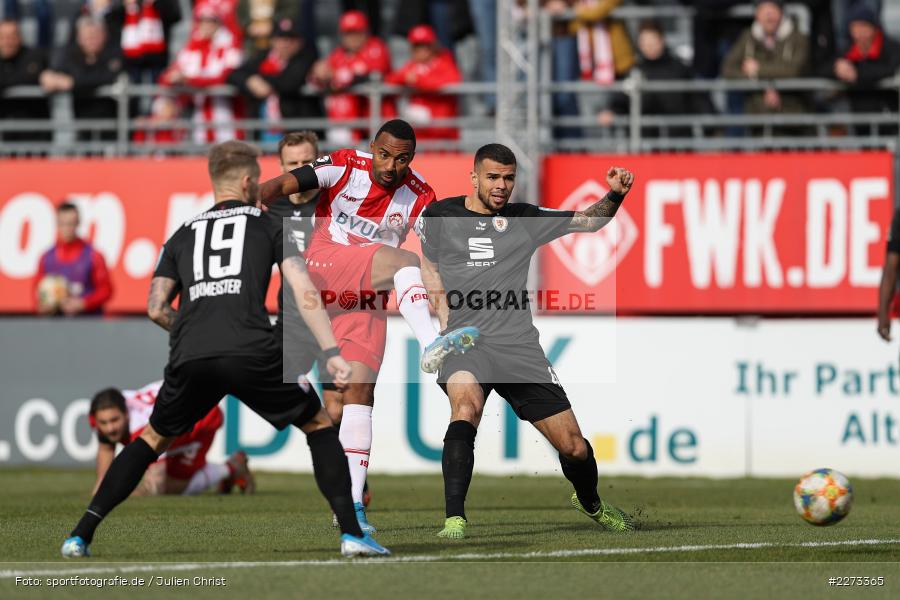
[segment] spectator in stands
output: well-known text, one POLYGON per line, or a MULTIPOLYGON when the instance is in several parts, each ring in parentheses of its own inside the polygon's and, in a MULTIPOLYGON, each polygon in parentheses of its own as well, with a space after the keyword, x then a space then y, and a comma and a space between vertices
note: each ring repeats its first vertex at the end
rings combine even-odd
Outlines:
POLYGON ((427 25, 420 25, 409 31, 408 38, 411 48, 411 60, 386 78, 387 83, 406 86, 414 91, 401 111, 401 116, 416 126, 416 135, 419 140, 436 139, 458 139, 458 130, 454 127, 441 126, 435 127, 426 127, 433 120, 453 117, 457 116, 457 96, 440 94, 440 89, 447 85, 460 82, 461 77, 453 56, 449 50, 440 46, 434 29, 427 25))
POLYGON ((130 79, 134 83, 151 84, 156 83, 162 73, 168 65, 170 53, 169 49, 171 29, 182 17, 179 0, 115 0, 109 12, 106 22, 116 24, 109 29, 112 36, 117 29, 119 33, 119 42, 124 60, 125 67, 130 79))
MULTIPOLYGON (((661 26, 656 21, 645 21, 640 24, 637 42, 639 53, 638 61, 635 67, 645 80, 692 80, 695 76, 690 68, 670 53, 667 47, 661 26)), ((641 113, 645 115, 686 115, 713 112, 712 104, 707 94, 684 92, 647 92, 641 96, 641 113)), ((601 112, 598 116, 599 124, 606 126, 610 125, 615 113, 628 115, 630 102, 628 95, 620 93, 616 95, 611 108, 601 112)), ((683 126, 668 127, 665 131, 668 137, 685 137, 691 135, 691 126, 683 126)), ((659 137, 660 127, 645 127, 642 134, 647 137, 659 137)))
POLYGON ((848 50, 851 44, 851 41, 848 28, 850 12, 854 7, 860 7, 869 9, 876 17, 880 17, 882 10, 882 0, 830 0, 834 27, 835 49, 837 53, 842 54, 848 50))
MULTIPOLYGON (((40 84, 47 93, 72 92, 75 119, 114 119, 117 113, 117 103, 113 98, 96 96, 97 88, 114 83, 123 70, 123 61, 116 44, 109 43, 104 21, 87 16, 81 16, 76 23, 76 44, 73 48, 61 48, 51 68, 40 74, 40 84)), ((79 132, 79 140, 115 140, 115 132, 113 128, 99 130, 93 129, 79 132)))
POLYGON ((340 4, 341 14, 355 10, 363 12, 367 17, 370 27, 371 34, 375 36, 380 36, 382 31, 381 22, 381 0, 341 0, 340 4))
POLYGON ((40 258, 33 286, 37 313, 48 315, 52 314, 77 315, 101 314, 104 305, 112 296, 112 286, 103 256, 93 248, 91 244, 78 237, 76 231, 79 224, 79 215, 76 205, 65 201, 57 208, 57 243, 40 258))
MULTIPOLYGON (((45 119, 49 117, 48 105, 46 99, 38 98, 8 98, 2 97, 6 88, 13 86, 34 86, 39 84, 39 78, 46 65, 43 53, 23 46, 18 24, 15 20, 1 20, 0 25, 0 120, 45 119)), ((6 132, 0 139, 7 141, 32 141, 49 139, 48 133, 22 132, 6 132)))
POLYGON ((192 0, 193 6, 195 11, 200 7, 206 6, 212 8, 223 24, 239 42, 243 42, 244 31, 238 19, 238 4, 240 0, 192 0))
POLYGON ((267 50, 270 46, 277 24, 286 19, 296 22, 300 15, 296 5, 296 0, 239 0, 237 6, 237 19, 245 35, 244 46, 245 53, 252 54, 261 50, 267 50))
MULTIPOLYGON (((231 71, 239 66, 242 58, 240 41, 225 23, 228 17, 226 5, 203 2, 195 5, 194 16, 195 23, 191 37, 183 49, 179 51, 173 63, 161 76, 161 84, 170 86, 184 85, 202 89, 224 84, 231 71)), ((193 140, 196 144, 217 143, 241 137, 242 133, 235 129, 232 121, 239 116, 235 99, 229 97, 212 95, 200 91, 192 95, 194 129, 193 140)))
POLYGON ((181 117, 181 106, 176 98, 169 96, 158 96, 152 102, 149 116, 137 118, 134 132, 132 138, 135 143, 142 144, 167 145, 182 143, 187 137, 187 132, 174 122, 181 117))
MULTIPOLYGON (((290 19, 281 19, 273 33, 271 49, 260 51, 228 76, 228 82, 239 88, 249 101, 248 114, 277 124, 281 119, 319 117, 323 115, 320 97, 304 94, 302 89, 315 62, 315 53, 312 46, 303 39, 299 23, 290 19)), ((271 133, 280 139, 280 131, 271 133)))
MULTIPOLYGON (((634 53, 627 30, 621 21, 609 17, 611 13, 623 0, 591 0, 583 2, 572 0, 542 0, 543 10, 554 16, 552 47, 553 73, 553 82, 566 82, 580 79, 591 80, 601 85, 608 85, 627 72, 634 65, 634 53), (575 18, 570 20, 561 17, 574 9, 575 18)), ((554 93, 552 101, 555 116, 579 116, 579 106, 575 95, 570 93, 554 93)), ((579 128, 557 127, 556 137, 578 137, 582 134, 579 128)), ((606 101, 605 109, 611 100, 611 95, 606 101)))
POLYGON ((588 0, 574 4, 575 19, 571 26, 577 38, 581 79, 594 81, 601 85, 612 83, 614 79, 627 73, 635 63, 635 55, 627 29, 622 21, 611 17, 612 10, 622 4, 622 0, 588 0))
MULTIPOLYGON (((340 44, 327 58, 315 64, 311 80, 333 93, 326 100, 326 112, 330 120, 337 122, 368 117, 369 111, 368 99, 364 96, 346 92, 350 86, 367 81, 374 76, 382 78, 390 71, 391 63, 388 47, 382 40, 369 34, 368 18, 361 11, 350 11, 342 15, 339 21, 340 44)), ((328 132, 328 140, 334 144, 353 144, 365 135, 364 131, 335 127, 331 127, 328 132)), ((395 110, 388 101, 382 105, 382 118, 391 118, 395 110)))
MULTIPOLYGON (((900 43, 885 34, 876 13, 864 4, 858 4, 851 8, 847 15, 849 36, 851 41, 849 49, 833 63, 833 76, 848 85, 849 89, 847 94, 851 110, 860 113, 897 112, 898 108, 897 90, 877 90, 872 88, 881 80, 895 75, 900 67, 900 43)), ((859 126, 855 128, 858 135, 868 135, 869 126, 859 126)))
MULTIPOLYGON (((722 69, 723 76, 730 79, 770 80, 801 77, 808 71, 809 41, 798 29, 792 20, 784 15, 782 0, 757 0, 754 23, 740 37, 725 58, 722 69)), ((752 114, 801 113, 807 110, 808 104, 804 94, 779 92, 773 86, 763 92, 749 94, 745 106, 745 112, 752 114)))

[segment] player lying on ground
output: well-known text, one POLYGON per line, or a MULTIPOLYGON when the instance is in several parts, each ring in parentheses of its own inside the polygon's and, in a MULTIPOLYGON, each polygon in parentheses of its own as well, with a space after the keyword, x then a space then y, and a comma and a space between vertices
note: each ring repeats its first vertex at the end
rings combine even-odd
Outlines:
MULTIPOLYGON (((255 481, 249 469, 246 453, 237 450, 224 464, 206 462, 206 457, 216 434, 223 424, 223 414, 216 405, 188 432, 176 438, 157 462, 150 466, 134 495, 157 495, 168 494, 195 495, 218 486, 220 492, 229 492, 236 484, 242 492, 252 493, 255 489, 255 481)), ((96 492, 112 461, 118 444, 126 445, 139 437, 147 423, 163 381, 157 381, 137 390, 121 390, 109 388, 97 392, 91 400, 89 415, 91 426, 97 432, 98 444, 96 459, 96 480, 92 494, 96 492)))
MULTIPOLYGON (((284 295, 283 281, 279 293, 279 310, 275 326, 275 337, 283 347, 284 381, 304 380, 318 361, 318 378, 321 385, 324 404, 335 426, 340 427, 343 406, 342 393, 334 386, 324 365, 327 361, 322 357, 314 337, 299 314, 293 294, 284 295)), ((281 218, 285 229, 286 244, 295 246, 298 252, 305 253, 312 236, 316 209, 321 192, 317 188, 306 192, 279 197, 268 206, 270 215, 281 218)), ((306 165, 312 165, 319 156, 318 137, 313 131, 288 132, 277 145, 281 172, 286 173, 306 165)), ((367 507, 371 498, 367 484, 363 493, 363 505, 367 507)), ((338 527, 336 516, 332 525, 338 527)))
POLYGON ((164 245, 150 287, 147 312, 152 320, 170 332, 170 354, 162 386, 145 430, 114 459, 89 506, 61 549, 64 557, 86 556, 95 531, 104 518, 133 492, 146 470, 178 436, 185 434, 227 394, 232 394, 279 430, 292 424, 306 434, 317 484, 339 520, 341 531, 341 553, 347 556, 390 553, 359 528, 350 493, 350 473, 337 432, 311 385, 282 382, 282 352, 274 337, 265 304, 273 264, 279 264, 286 281, 296 296, 298 307, 328 360, 326 367, 339 387, 346 384, 351 370, 338 349, 318 291, 310 281, 302 256, 284 250, 282 222, 258 209, 259 151, 251 145, 233 141, 214 146, 209 152, 209 171, 216 205, 181 226, 164 245), (180 294, 177 313, 171 303, 180 294))
POLYGON ((377 300, 372 307, 356 306, 357 298, 386 298, 376 293, 396 290, 398 308, 422 346, 421 368, 427 372, 435 372, 447 355, 471 348, 478 333, 474 327, 464 327, 440 336, 432 320, 417 254, 398 248, 408 233, 410 225, 435 198, 433 190, 410 166, 415 154, 415 133, 408 123, 399 119, 386 122, 376 134, 370 145, 372 153, 349 150, 340 150, 264 183, 261 188, 261 200, 267 205, 282 197, 318 189, 322 191, 316 208, 314 232, 306 254, 307 268, 316 287, 332 297, 346 300, 347 310, 332 303, 328 306, 335 336, 352 369, 350 384, 342 396, 342 409, 329 408, 331 416, 340 415, 340 436, 350 467, 354 500, 359 521, 365 531, 375 531, 367 520, 362 502, 372 440, 372 412, 375 382, 383 360, 386 336, 386 312, 377 300))
POLYGON ((446 526, 437 535, 447 538, 465 538, 466 518, 464 505, 474 466, 474 441, 487 396, 494 390, 508 402, 520 419, 529 421, 558 451, 563 473, 576 489, 571 499, 573 506, 607 529, 618 531, 633 530, 633 522, 625 513, 599 498, 597 491, 598 475, 592 448, 582 434, 567 397, 541 347, 528 305, 515 310, 489 310, 463 302, 445 302, 451 292, 461 298, 490 291, 504 298, 523 297, 531 257, 538 247, 569 232, 597 231, 611 220, 633 183, 633 173, 621 168, 610 168, 606 178, 611 192, 595 204, 581 212, 548 210, 521 203, 508 203, 515 184, 516 160, 512 150, 499 144, 488 144, 477 151, 471 175, 473 190, 469 195, 445 199, 427 206, 417 226, 423 249, 423 276, 442 327, 478 326, 482 334, 477 347, 463 355, 446 357, 437 380, 451 401, 451 421, 445 434, 442 463, 445 488, 446 526))

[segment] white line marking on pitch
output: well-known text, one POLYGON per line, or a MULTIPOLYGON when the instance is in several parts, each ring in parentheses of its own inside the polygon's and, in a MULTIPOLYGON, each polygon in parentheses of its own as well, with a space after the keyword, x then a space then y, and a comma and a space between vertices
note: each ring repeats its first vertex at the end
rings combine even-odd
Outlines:
POLYGON ((698 552, 710 550, 756 549, 771 548, 813 548, 843 546, 900 545, 900 539, 862 539, 854 540, 790 543, 756 542, 727 544, 644 547, 597 548, 551 551, 480 553, 470 553, 446 555, 418 555, 352 560, 342 559, 279 561, 235 561, 231 562, 124 564, 120 566, 28 571, 0 570, 0 579, 19 577, 130 573, 162 571, 182 571, 208 569, 238 569, 243 568, 339 565, 352 562, 391 563, 509 559, 561 558, 570 557, 624 555, 660 553, 698 552))

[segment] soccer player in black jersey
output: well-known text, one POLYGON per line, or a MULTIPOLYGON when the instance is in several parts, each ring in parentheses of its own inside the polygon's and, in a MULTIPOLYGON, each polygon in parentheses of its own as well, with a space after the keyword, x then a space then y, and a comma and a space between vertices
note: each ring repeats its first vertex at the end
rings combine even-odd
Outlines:
POLYGON ((608 530, 629 531, 635 527, 627 514, 598 497, 598 471, 592 448, 582 434, 567 397, 541 347, 526 299, 526 282, 531 257, 538 247, 568 233, 597 231, 610 221, 633 184, 633 174, 624 168, 610 168, 605 176, 611 192, 584 211, 557 211, 509 201, 515 183, 516 159, 511 149, 499 144, 488 144, 476 152, 472 174, 473 192, 467 196, 448 198, 428 205, 417 225, 423 248, 422 274, 442 328, 478 327, 482 336, 475 348, 464 354, 447 356, 439 372, 438 382, 451 400, 451 420, 445 436, 442 463, 445 488, 446 522, 438 537, 463 539, 467 523, 464 505, 473 470, 475 437, 487 396, 493 389, 509 403, 519 418, 531 422, 558 451, 563 473, 576 489, 571 500, 574 507, 608 530))
POLYGON ((338 518, 341 528, 341 552, 346 556, 389 553, 362 531, 357 521, 351 497, 349 469, 338 434, 311 386, 283 382, 281 349, 275 339, 264 302, 273 264, 279 264, 283 275, 298 300, 297 306, 328 361, 326 366, 338 385, 345 385, 351 369, 340 354, 319 295, 308 276, 302 254, 283 251, 282 221, 258 209, 260 168, 257 148, 234 140, 213 147, 209 154, 209 168, 216 204, 182 225, 164 245, 150 287, 147 312, 152 320, 170 332, 170 356, 154 408, 145 430, 114 459, 83 517, 61 547, 64 557, 87 556, 96 526, 134 490, 146 470, 176 437, 191 429, 225 394, 233 394, 279 430, 293 424, 307 435, 317 484, 338 518), (170 303, 180 294, 177 312, 170 303))
MULTIPOLYGON (((319 376, 325 390, 336 393, 335 386, 330 381, 317 345, 314 337, 300 314, 293 294, 289 293, 285 296, 283 282, 278 294, 279 310, 275 328, 276 341, 283 343, 284 377, 285 382, 293 382, 305 377, 318 358, 322 367, 319 376)), ((301 253, 305 252, 312 235, 316 206, 319 196, 319 189, 276 198, 268 208, 269 215, 282 219, 286 249, 301 253)), ((312 164, 318 157, 318 138, 312 130, 287 133, 278 144, 278 152, 281 169, 285 173, 302 166, 312 164)), ((329 403, 326 395, 326 410, 329 403)), ((334 421, 334 415, 329 413, 334 421)))

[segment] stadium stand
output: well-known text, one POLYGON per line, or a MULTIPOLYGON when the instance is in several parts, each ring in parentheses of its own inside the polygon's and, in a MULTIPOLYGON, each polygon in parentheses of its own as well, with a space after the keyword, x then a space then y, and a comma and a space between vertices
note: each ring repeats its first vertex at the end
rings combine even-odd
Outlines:
MULTIPOLYGON (((610 13, 561 0, 545 3, 537 35, 534 77, 501 81, 501 87, 536 105, 541 138, 547 150, 624 152, 889 147, 896 143, 896 83, 893 59, 851 84, 833 68, 851 49, 837 47, 854 14, 884 33, 883 53, 895 53, 894 37, 900 33, 900 5, 885 2, 879 14, 876 1, 854 4, 817 1, 758 3, 784 12, 782 29, 804 43, 803 56, 792 51, 792 68, 779 70, 776 77, 742 72, 742 53, 758 51, 748 46, 756 7, 753 2, 600 2, 610 13), (690 70, 655 73, 633 48, 643 26, 650 20, 658 24, 666 42, 666 54, 690 70), (712 99, 682 114, 648 108, 665 98, 706 98, 712 99), (525 91, 532 81, 537 86, 531 101, 525 91), (859 102, 862 95, 879 101, 859 102)), ((83 113, 84 93, 74 95, 55 87, 51 94, 33 85, 5 85, 1 94, 5 105, 38 98, 49 101, 51 118, 0 118, 0 134, 10 141, 0 151, 4 155, 121 155, 150 153, 193 154, 204 151, 207 142, 217 138, 207 120, 196 115, 241 94, 243 77, 229 80, 239 86, 218 85, 225 77, 204 78, 206 103, 176 104, 165 123, 155 124, 155 111, 172 106, 160 97, 186 98, 190 85, 167 89, 148 82, 148 74, 158 74, 156 65, 136 75, 120 16, 122 2, 55 1, 50 12, 40 0, 7 0, 3 18, 18 20, 26 48, 33 48, 49 38, 55 41, 45 54, 56 54, 73 44, 74 23, 80 15, 93 14, 106 21, 110 40, 125 52, 127 75, 97 89, 95 102, 116 108, 91 113, 90 120, 73 118, 83 113), (187 132, 178 143, 156 142, 147 129, 187 132)), ((470 151, 485 141, 494 126, 495 103, 491 72, 479 66, 497 62, 481 54, 472 26, 491 5, 473 2, 467 10, 451 14, 452 33, 435 27, 436 37, 457 40, 449 47, 459 66, 463 81, 443 86, 439 94, 458 98, 459 114, 447 113, 437 123, 461 133, 425 141, 424 149, 470 151)), ((264 48, 272 31, 250 18, 251 3, 199 1, 195 7, 183 0, 159 16, 171 62, 189 45, 198 28, 188 15, 209 3, 228 14, 228 28, 243 36, 245 48, 264 48)), ((416 104, 411 87, 385 84, 391 78, 353 79, 355 93, 372 107, 340 116, 358 141, 383 118, 394 114, 396 97, 404 114, 416 104)), ((308 0, 293 7, 276 6, 270 22, 290 12, 298 35, 318 35, 308 50, 326 57, 337 47, 341 3, 308 0)), ((378 28, 384 30, 393 70, 409 60, 410 47, 402 35, 417 24, 435 22, 430 10, 413 10, 397 0, 380 3, 378 28)), ((272 146, 264 134, 272 129, 272 119, 258 110, 236 110, 234 126, 222 135, 246 135, 272 146)), ((313 106, 284 112, 278 125, 287 129, 308 128, 328 132, 337 112, 322 117, 313 106)), ((321 99, 332 108, 341 96, 321 84, 320 70, 312 69, 306 83, 294 92, 296 98, 321 99)), ((512 0, 513 39, 523 56, 529 56, 526 1, 512 0)), ((331 134, 325 150, 347 140, 331 134)))

